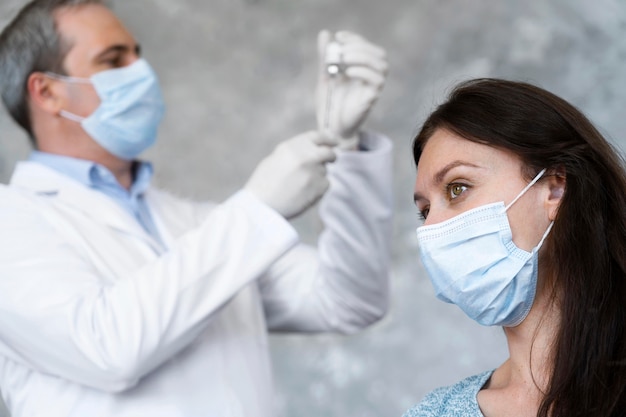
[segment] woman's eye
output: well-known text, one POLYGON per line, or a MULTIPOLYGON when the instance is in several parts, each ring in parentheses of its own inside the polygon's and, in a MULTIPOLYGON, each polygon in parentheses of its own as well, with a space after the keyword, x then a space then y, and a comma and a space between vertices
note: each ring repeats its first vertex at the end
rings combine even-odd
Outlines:
POLYGON ((429 212, 429 208, 426 208, 422 209, 418 209, 418 219, 423 222, 425 221, 427 217, 429 212))
POLYGON ((462 184, 454 183, 447 185, 447 189, 448 197, 451 199, 455 199, 460 196, 463 192, 467 190, 468 187, 462 184))

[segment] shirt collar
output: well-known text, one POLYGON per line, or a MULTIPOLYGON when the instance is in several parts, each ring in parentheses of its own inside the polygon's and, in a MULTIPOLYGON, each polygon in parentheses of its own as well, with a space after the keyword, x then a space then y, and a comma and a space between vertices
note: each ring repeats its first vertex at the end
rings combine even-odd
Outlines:
POLYGON ((38 151, 32 151, 28 160, 39 163, 70 177, 88 187, 101 190, 108 189, 116 189, 124 192, 132 197, 143 194, 149 186, 153 175, 153 168, 151 163, 143 161, 134 161, 134 179, 132 184, 130 190, 125 190, 119 183, 113 174, 105 167, 92 161, 38 151))

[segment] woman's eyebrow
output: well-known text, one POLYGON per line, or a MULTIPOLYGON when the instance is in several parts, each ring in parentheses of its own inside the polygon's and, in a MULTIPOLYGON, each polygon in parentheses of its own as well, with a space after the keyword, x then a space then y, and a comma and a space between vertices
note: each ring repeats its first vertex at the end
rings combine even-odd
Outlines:
POLYGON ((460 160, 456 160, 451 162, 439 170, 433 177, 433 182, 436 186, 441 183, 446 175, 449 171, 460 166, 464 166, 472 168, 477 168, 481 169, 484 167, 465 161, 460 160))

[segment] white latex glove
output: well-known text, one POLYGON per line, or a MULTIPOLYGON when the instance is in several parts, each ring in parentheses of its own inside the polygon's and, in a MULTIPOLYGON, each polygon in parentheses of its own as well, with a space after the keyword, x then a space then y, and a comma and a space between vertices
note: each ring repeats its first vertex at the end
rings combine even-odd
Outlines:
POLYGON ((338 138, 340 149, 358 149, 358 136, 360 128, 377 99, 384 85, 388 68, 385 50, 369 42, 357 34, 345 31, 337 32, 334 36, 328 31, 324 30, 318 34, 319 76, 316 95, 317 101, 317 120, 319 130, 329 136, 338 138), (329 74, 328 65, 336 63, 330 70, 340 70, 336 75, 329 74))
POLYGON ((327 137, 318 132, 311 131, 294 137, 278 145, 272 153, 259 163, 244 188, 253 194, 262 201, 288 219, 292 218, 300 214, 319 200, 329 187, 329 182, 326 176, 326 163, 334 161, 336 156, 332 147, 337 145, 337 141, 327 137))

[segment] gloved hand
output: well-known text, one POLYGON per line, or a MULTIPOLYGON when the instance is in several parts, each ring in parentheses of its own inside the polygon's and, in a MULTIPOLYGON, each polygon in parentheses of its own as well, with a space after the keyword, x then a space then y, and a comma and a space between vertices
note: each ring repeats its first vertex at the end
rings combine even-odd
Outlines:
POLYGON ((323 136, 320 132, 311 131, 294 137, 278 145, 270 155, 260 162, 248 181, 244 188, 288 219, 295 217, 303 212, 321 198, 330 185, 326 175, 326 163, 334 161, 336 156, 332 147, 337 145, 337 140, 323 136))
POLYGON ((340 149, 357 149, 359 129, 379 96, 385 81, 388 68, 385 51, 356 34, 345 31, 337 32, 334 36, 328 31, 321 31, 318 37, 319 77, 316 95, 317 101, 317 118, 319 130, 328 136, 338 138, 340 149), (330 69, 330 74, 328 64, 333 64, 330 69))

